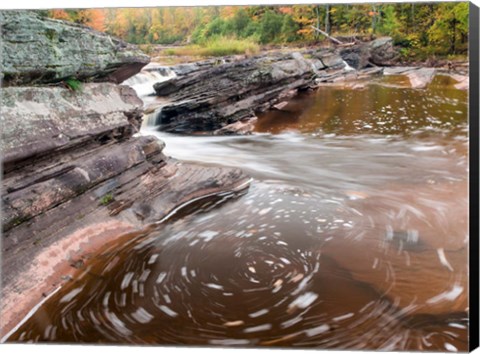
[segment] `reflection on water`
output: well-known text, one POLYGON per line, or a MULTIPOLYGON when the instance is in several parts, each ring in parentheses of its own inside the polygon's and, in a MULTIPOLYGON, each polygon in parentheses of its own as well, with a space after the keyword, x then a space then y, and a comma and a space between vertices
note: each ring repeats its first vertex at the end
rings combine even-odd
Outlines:
POLYGON ((467 284, 467 168, 466 94, 438 83, 424 91, 373 85, 359 91, 328 87, 293 100, 284 112, 270 112, 259 119, 257 131, 264 133, 245 137, 195 137, 173 136, 150 129, 144 134, 157 134, 167 142, 166 152, 174 157, 200 163, 242 167, 255 179, 247 195, 226 201, 219 198, 204 200, 188 213, 143 234, 128 235, 92 256, 76 277, 51 298, 10 337, 10 341, 41 341, 260 346, 283 346, 354 349, 465 351, 467 347, 468 310, 467 284))
POLYGON ((261 115, 255 131, 261 132, 278 133, 288 129, 311 133, 319 130, 325 133, 348 134, 368 133, 383 134, 408 134, 421 128, 429 130, 453 129, 466 120, 467 108, 467 92, 455 89, 451 78, 447 76, 436 76, 427 90, 408 89, 408 78, 401 76, 386 76, 377 82, 373 82, 362 89, 354 90, 341 86, 329 86, 321 87, 315 92, 297 96, 281 111, 271 111, 261 115))

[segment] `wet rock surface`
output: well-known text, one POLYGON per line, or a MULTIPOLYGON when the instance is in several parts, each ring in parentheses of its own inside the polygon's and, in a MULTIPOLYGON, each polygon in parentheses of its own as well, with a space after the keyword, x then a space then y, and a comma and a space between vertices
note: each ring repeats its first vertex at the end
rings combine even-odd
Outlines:
MULTIPOLYGON (((23 163, 6 172, 3 179, 2 210, 3 237, 2 244, 2 283, 5 300, 2 304, 2 317, 6 317, 4 330, 10 329, 41 298, 40 293, 52 287, 52 282, 44 280, 57 274, 56 262, 46 269, 36 258, 44 256, 45 250, 69 239, 81 230, 108 222, 121 228, 111 237, 117 237, 127 230, 140 230, 147 225, 160 221, 176 208, 190 201, 210 195, 225 192, 233 193, 248 186, 246 175, 240 169, 207 167, 194 164, 184 164, 166 157, 163 153, 164 144, 161 140, 150 136, 131 137, 131 133, 136 130, 137 120, 131 122, 123 115, 125 123, 108 125, 99 130, 103 139, 98 139, 99 134, 86 131, 78 134, 80 143, 57 149, 46 150, 37 160, 35 149, 19 149, 23 163), (40 273, 29 276, 32 265, 40 273), (17 302, 34 301, 24 307, 17 302), (25 155, 25 151, 31 151, 31 156, 25 155)), ((87 125, 102 126, 101 114, 89 116, 87 111, 83 117, 87 125)), ((56 257, 63 262, 70 257, 71 250, 68 243, 56 257)), ((18 130, 10 129, 5 135, 7 141, 13 141, 18 130)), ((31 123, 43 118, 32 113, 23 117, 31 123)), ((20 119, 11 113, 12 122, 2 122, 9 124, 20 119)), ((91 236, 89 232, 82 236, 82 243, 91 236)), ((49 140, 49 135, 43 132, 44 140, 49 140)), ((15 155, 12 151, 10 162, 14 162, 15 155)), ((40 139, 42 131, 32 137, 40 139)), ((66 135, 63 129, 58 134, 66 135)), ((60 274, 55 279, 58 285, 60 274)), ((63 127, 58 123, 57 129, 63 127)))
POLYGON ((40 84, 60 81, 72 77, 80 80, 107 81, 118 83, 139 72, 151 59, 135 46, 85 26, 59 20, 45 18, 31 11, 9 11, 1 10, 0 15, 0 22, 2 26, 2 68, 4 85, 22 85, 30 83, 40 84))
POLYGON ((360 43, 350 47, 334 49, 310 49, 299 52, 273 52, 253 57, 235 56, 177 65, 170 68, 177 76, 153 85, 157 96, 167 102, 158 107, 154 121, 161 131, 179 133, 210 132, 230 134, 235 130, 242 134, 240 129, 224 128, 257 114, 276 107, 291 93, 309 89, 319 84, 355 80, 360 76, 381 74, 381 69, 376 67, 391 65, 397 60, 398 54, 394 47, 392 38, 386 37, 366 43, 360 43))
POLYGON ((230 124, 224 127, 214 131, 214 135, 247 135, 252 134, 256 123, 258 119, 256 116, 251 118, 247 119, 230 124))
POLYGON ((435 68, 429 68, 407 67, 396 67, 394 68, 389 68, 385 69, 385 75, 403 75, 407 76, 410 82, 412 88, 422 89, 426 87, 431 83, 437 71, 435 68))

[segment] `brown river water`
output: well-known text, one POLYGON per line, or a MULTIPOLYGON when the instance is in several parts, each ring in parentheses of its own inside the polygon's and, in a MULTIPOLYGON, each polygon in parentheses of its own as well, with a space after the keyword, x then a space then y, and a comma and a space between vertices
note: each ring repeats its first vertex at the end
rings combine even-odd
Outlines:
POLYGON ((222 195, 199 201, 151 230, 123 237, 93 254, 72 280, 50 297, 9 337, 8 341, 210 345, 237 346, 313 347, 318 348, 447 351, 466 351, 468 343, 468 157, 467 92, 454 89, 448 78, 438 76, 426 90, 409 89, 403 77, 390 77, 357 90, 331 85, 294 98, 284 110, 260 115, 255 134, 241 137, 173 136, 145 126, 143 133, 157 135, 167 142, 166 153, 176 158, 204 164, 241 167, 253 177, 250 189, 241 195, 222 195))

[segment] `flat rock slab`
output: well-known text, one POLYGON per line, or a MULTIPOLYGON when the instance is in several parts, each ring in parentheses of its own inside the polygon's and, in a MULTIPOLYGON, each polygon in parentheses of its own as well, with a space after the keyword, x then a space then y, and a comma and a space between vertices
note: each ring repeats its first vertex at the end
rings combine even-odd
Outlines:
POLYGON ((453 86, 456 88, 462 90, 468 90, 469 88, 469 76, 465 75, 457 74, 450 74, 450 75, 457 83, 453 86))
POLYGON ((407 73, 418 69, 418 67, 407 67, 400 66, 396 67, 388 67, 384 68, 384 74, 387 75, 404 75, 407 73))
POLYGON ((252 133, 254 129, 256 123, 258 119, 257 117, 252 117, 252 118, 239 121, 229 124, 224 127, 214 131, 213 135, 248 135, 252 133))
POLYGON ((142 52, 135 46, 122 41, 107 34, 96 31, 88 27, 69 22, 42 17, 35 12, 24 10, 14 11, 0 10, 0 23, 2 23, 2 64, 3 84, 7 86, 56 82, 72 77, 81 80, 109 81, 119 83, 134 75, 151 60, 142 52))
POLYGON ((410 81, 411 87, 417 89, 422 89, 427 87, 432 81, 437 72, 436 68, 429 68, 407 67, 398 67, 394 68, 385 68, 384 73, 386 75, 404 75, 408 77, 410 81))
POLYGON ((409 79, 411 84, 411 87, 417 89, 422 89, 427 87, 432 81, 436 73, 436 69, 432 68, 420 68, 420 69, 412 71, 406 73, 406 75, 409 79))

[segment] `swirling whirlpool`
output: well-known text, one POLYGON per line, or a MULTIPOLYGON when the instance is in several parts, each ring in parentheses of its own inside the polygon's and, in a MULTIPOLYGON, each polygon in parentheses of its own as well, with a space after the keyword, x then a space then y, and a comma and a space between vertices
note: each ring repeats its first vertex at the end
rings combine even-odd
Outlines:
POLYGON ((74 277, 48 299, 9 337, 7 341, 36 342, 49 341, 66 342, 302 347, 352 349, 466 351, 468 342, 468 171, 466 117, 466 92, 437 86, 422 90, 376 86, 361 91, 325 88, 312 96, 300 97, 289 105, 293 112, 276 112, 260 121, 258 128, 262 133, 246 137, 191 137, 171 136, 151 130, 147 134, 157 134, 167 142, 167 153, 185 160, 243 167, 254 179, 248 193, 238 198, 215 197, 203 200, 171 220, 143 233, 126 235, 84 260, 74 277), (370 107, 365 108, 365 94, 370 107))
MULTIPOLYGON (((402 272, 396 277, 397 268, 414 268, 424 259, 437 258, 436 251, 416 241, 414 232, 391 235, 386 230, 376 233, 377 224, 360 216, 357 207, 295 188, 275 184, 255 183, 248 195, 213 209, 219 202, 218 198, 204 201, 194 207, 196 212, 159 227, 154 231, 109 245, 93 258, 86 260, 77 277, 48 300, 13 336, 20 341, 103 342, 108 343, 270 346, 297 346, 331 348, 439 349, 464 347, 467 316, 463 310, 439 309, 437 314, 424 314, 423 310, 435 301, 435 294, 424 301, 417 298, 422 289, 415 289, 411 295, 403 285, 402 272), (362 267, 365 261, 370 262, 368 280, 362 267), (410 267, 405 266, 405 254, 409 255, 410 267), (358 227, 364 231, 364 235, 358 235, 358 227)), ((437 260, 437 265, 423 273, 422 282, 443 267, 437 260)), ((460 265, 464 250, 451 253, 450 261, 460 265)), ((452 277, 448 281, 454 285, 463 281, 452 277)))

